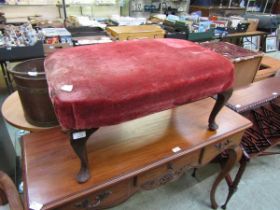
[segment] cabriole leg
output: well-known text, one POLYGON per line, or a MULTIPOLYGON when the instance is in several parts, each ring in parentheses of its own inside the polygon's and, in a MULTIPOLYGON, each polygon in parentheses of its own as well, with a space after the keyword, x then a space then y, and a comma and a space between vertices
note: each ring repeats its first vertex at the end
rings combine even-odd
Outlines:
POLYGON ((216 124, 215 119, 217 115, 222 108, 231 96, 233 91, 233 89, 231 88, 217 95, 217 99, 212 111, 209 117, 208 124, 209 122, 208 127, 210 131, 214 131, 218 129, 218 125, 216 124))
POLYGON ((86 147, 86 143, 91 134, 95 132, 98 128, 92 128, 94 129, 80 130, 72 130, 70 133, 70 142, 73 149, 75 153, 76 153, 80 160, 80 165, 81 163, 80 169, 76 177, 76 180, 80 183, 86 182, 90 177, 89 166, 88 161, 88 157, 86 147))
POLYGON ((230 185, 229 186, 229 191, 225 204, 220 208, 225 209, 226 209, 228 203, 232 196, 237 190, 238 185, 246 168, 246 167, 248 160, 244 155, 243 155, 240 161, 240 166, 238 170, 237 174, 232 184, 230 185))
POLYGON ((221 181, 226 177, 234 166, 237 161, 241 158, 242 152, 241 148, 239 146, 235 148, 231 148, 227 149, 228 156, 228 160, 214 182, 212 186, 212 188, 210 194, 211 206, 213 209, 217 209, 218 207, 215 197, 216 190, 221 181))

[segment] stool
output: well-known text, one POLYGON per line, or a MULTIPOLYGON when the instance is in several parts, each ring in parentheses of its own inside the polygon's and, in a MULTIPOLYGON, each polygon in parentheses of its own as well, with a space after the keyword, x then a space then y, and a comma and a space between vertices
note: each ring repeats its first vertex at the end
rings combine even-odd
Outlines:
POLYGON ((45 68, 50 94, 58 120, 63 128, 70 130, 71 145, 81 160, 81 169, 77 176, 78 182, 84 182, 90 178, 85 144, 89 136, 100 127, 116 124, 141 117, 175 107, 179 105, 199 100, 218 93, 217 101, 209 117, 209 129, 214 131, 219 127, 215 122, 215 117, 231 95, 233 80, 233 65, 228 59, 212 51, 192 42, 174 39, 145 39, 103 44, 99 45, 62 49, 50 55, 45 61, 45 68))

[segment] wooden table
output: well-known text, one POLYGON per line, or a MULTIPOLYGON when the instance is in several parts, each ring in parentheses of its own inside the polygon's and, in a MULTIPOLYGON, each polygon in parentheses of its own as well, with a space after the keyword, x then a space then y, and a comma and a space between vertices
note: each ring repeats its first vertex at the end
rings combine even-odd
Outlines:
POLYGON ((251 32, 233 33, 221 38, 222 42, 223 41, 229 42, 235 44, 239 46, 242 46, 243 44, 243 38, 245 37, 260 36, 261 38, 260 49, 263 51, 265 51, 265 41, 267 34, 266 32, 258 31, 251 31, 251 32))
POLYGON ((215 194, 217 187, 221 181, 229 172, 233 166, 240 158, 242 153, 239 144, 245 129, 251 126, 251 122, 228 108, 224 106, 217 118, 219 129, 215 132, 208 131, 208 116, 214 104, 214 99, 209 98, 175 108, 113 126, 102 127, 90 137, 87 148, 92 177, 86 183, 78 184, 75 178, 76 172, 79 167, 79 160, 71 148, 68 135, 64 134, 59 128, 52 129, 38 133, 34 133, 24 136, 22 140, 25 195, 26 207, 35 202, 42 204, 44 209, 61 209, 65 210, 84 209, 98 209, 111 207, 125 201, 137 191, 153 189, 178 178, 188 169, 202 166, 208 163, 224 151, 228 151, 228 161, 214 182, 212 187, 210 196, 212 207, 217 208, 217 204, 215 200, 215 194))
POLYGON ((267 79, 256 82, 253 83, 243 88, 234 91, 231 97, 227 103, 227 107, 228 106, 237 112, 240 113, 256 108, 276 98, 280 95, 280 77, 273 77, 267 79))
POLYGON ((52 128, 50 127, 41 127, 35 126, 27 122, 24 116, 24 113, 20 99, 17 91, 14 92, 8 96, 2 105, 1 111, 4 118, 8 123, 17 128, 33 132, 37 132, 41 131, 52 128))
POLYGON ((236 190, 233 185, 238 185, 239 182, 246 168, 247 163, 252 157, 268 155, 280 154, 280 152, 268 152, 269 149, 280 143, 279 131, 280 111, 280 77, 274 77, 256 82, 244 88, 234 91, 232 96, 226 105, 239 113, 241 113, 253 122, 253 126, 245 132, 241 142, 241 145, 243 149, 243 155, 240 161, 240 166, 234 181, 231 181, 229 174, 226 178, 227 182, 232 184, 230 191, 234 192, 236 190), (273 109, 273 104, 277 104, 278 109, 278 113, 273 109), (275 125, 277 128, 278 135, 274 135, 275 125))

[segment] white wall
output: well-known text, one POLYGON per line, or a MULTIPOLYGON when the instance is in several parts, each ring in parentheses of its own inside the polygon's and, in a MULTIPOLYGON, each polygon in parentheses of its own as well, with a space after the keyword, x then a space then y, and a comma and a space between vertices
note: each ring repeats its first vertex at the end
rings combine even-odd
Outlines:
POLYGON ((16 5, 18 6, 12 6, 7 5, 3 6, 0 6, 0 11, 5 13, 6 18, 24 17, 28 16, 41 15, 46 18, 51 18, 51 19, 59 17, 58 8, 55 6, 50 6, 46 5, 42 6, 22 6, 16 5))
MULTIPOLYGON (((31 6, 19 6, 21 5, 14 6, 4 5, 6 6, 1 5, 0 8, 0 12, 4 12, 6 17, 8 18, 23 17, 29 16, 40 15, 44 17, 45 18, 51 19, 58 18, 59 16, 59 10, 57 6, 53 5, 31 6)), ((82 6, 82 10, 84 15, 89 15, 93 14, 94 17, 109 17, 113 14, 120 14, 120 8, 119 4, 115 4, 117 5, 107 6, 82 6)), ((73 14, 80 15, 80 6, 76 5, 69 7, 67 7, 67 13, 68 15, 73 14)), ((63 18, 63 12, 61 8, 61 13, 63 18)))

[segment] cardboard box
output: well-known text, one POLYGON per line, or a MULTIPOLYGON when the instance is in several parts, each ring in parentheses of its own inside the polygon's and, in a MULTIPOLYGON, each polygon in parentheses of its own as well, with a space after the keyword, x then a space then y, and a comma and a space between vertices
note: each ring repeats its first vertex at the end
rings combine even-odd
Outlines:
POLYGON ((109 35, 110 36, 115 40, 121 40, 119 41, 126 40, 136 39, 151 38, 164 38, 165 32, 163 29, 158 26, 154 25, 141 25, 139 26, 120 26, 108 27, 106 30, 109 35))
POLYGON ((43 45, 44 51, 44 55, 47 56, 47 55, 56 51, 60 49, 65 48, 72 47, 72 45, 68 43, 59 43, 57 44, 45 44, 43 45))
POLYGON ((248 19, 247 21, 249 22, 249 25, 247 31, 248 32, 258 31, 257 30, 259 22, 259 20, 257 19, 248 19))

